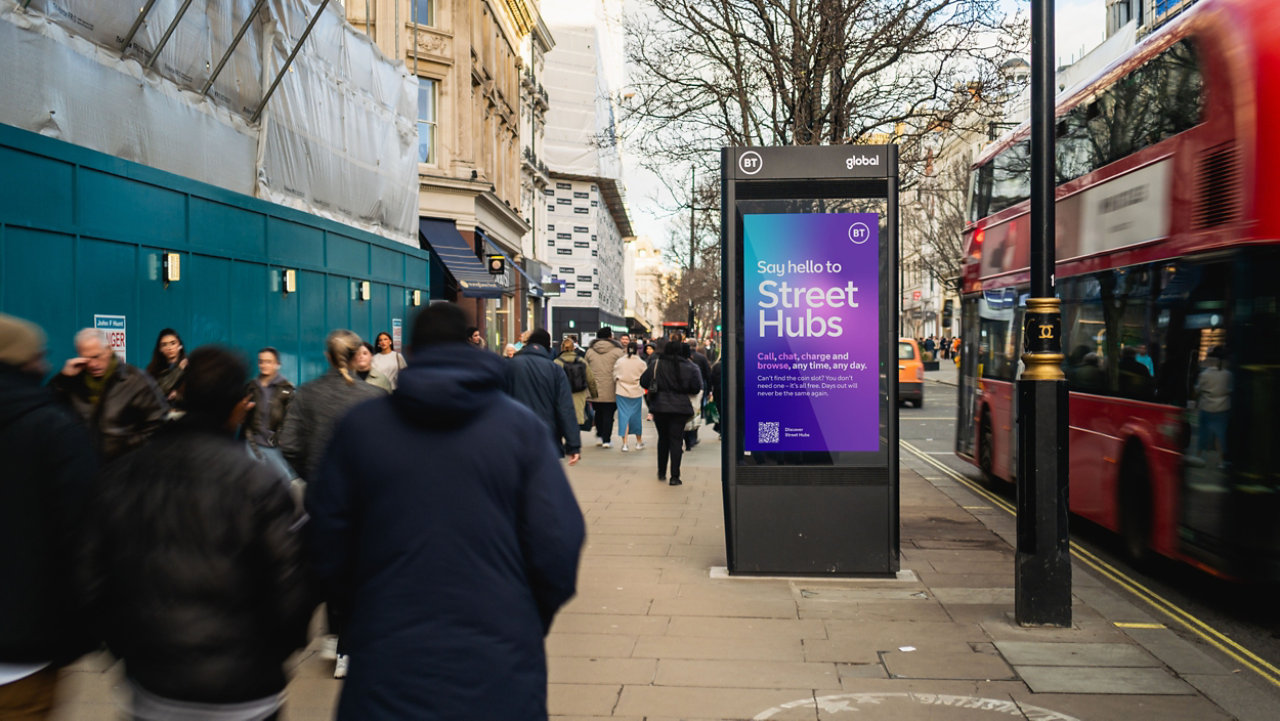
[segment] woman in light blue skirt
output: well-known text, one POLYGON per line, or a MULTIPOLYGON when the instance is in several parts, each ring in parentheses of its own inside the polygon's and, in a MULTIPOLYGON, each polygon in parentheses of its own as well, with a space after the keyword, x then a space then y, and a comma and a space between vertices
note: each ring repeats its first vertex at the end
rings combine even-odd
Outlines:
POLYGON ((627 435, 634 435, 636 439, 636 450, 642 450, 644 446, 642 439, 642 410, 644 391, 638 381, 647 367, 645 361, 638 356, 639 343, 631 343, 626 350, 626 355, 616 361, 613 371, 618 417, 618 432, 622 440, 622 452, 628 452, 627 435))

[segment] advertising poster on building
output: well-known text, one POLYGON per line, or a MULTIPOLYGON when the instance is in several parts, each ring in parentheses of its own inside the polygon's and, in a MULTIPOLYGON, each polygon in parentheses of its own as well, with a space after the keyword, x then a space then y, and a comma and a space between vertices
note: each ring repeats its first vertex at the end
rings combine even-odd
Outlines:
POLYGON ((748 452, 874 452, 880 450, 879 328, 879 215, 872 213, 748 214, 742 215, 744 317, 744 450, 748 452))
POLYGON ((115 353, 122 363, 126 361, 127 339, 126 317, 122 315, 108 315, 94 314, 94 328, 105 333, 110 347, 115 353))

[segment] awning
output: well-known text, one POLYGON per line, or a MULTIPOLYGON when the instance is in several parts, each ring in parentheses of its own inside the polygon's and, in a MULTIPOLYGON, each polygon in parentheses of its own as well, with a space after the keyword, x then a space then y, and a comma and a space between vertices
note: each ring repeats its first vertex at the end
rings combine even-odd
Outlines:
POLYGON ((541 298, 545 296, 540 281, 536 281, 522 268, 494 241, 483 231, 478 231, 489 249, 505 258, 507 267, 513 269, 525 278, 529 296, 541 298))
POLYGON ((420 232, 425 238, 435 256, 439 258, 451 276, 456 280, 460 292, 463 296, 475 298, 497 298, 510 291, 496 281, 457 230, 454 221, 444 220, 420 219, 420 232))

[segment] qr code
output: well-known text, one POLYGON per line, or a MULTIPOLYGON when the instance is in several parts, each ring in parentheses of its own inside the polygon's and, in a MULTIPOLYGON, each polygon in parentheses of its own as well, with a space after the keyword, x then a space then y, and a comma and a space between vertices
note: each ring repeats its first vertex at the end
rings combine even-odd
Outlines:
POLYGON ((779 442, 780 422, 758 422, 758 443, 763 444, 775 444, 779 442))

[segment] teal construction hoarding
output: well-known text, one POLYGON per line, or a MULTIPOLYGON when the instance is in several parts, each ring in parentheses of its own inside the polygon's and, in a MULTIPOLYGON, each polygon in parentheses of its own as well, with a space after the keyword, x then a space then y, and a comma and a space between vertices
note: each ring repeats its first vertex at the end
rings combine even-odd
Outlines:
POLYGON ((160 328, 178 329, 188 350, 209 342, 240 348, 251 361, 258 347, 273 346, 281 352, 283 374, 299 383, 324 372, 323 337, 333 328, 349 328, 368 339, 410 319, 415 290, 426 303, 430 275, 428 253, 345 225, 8 126, 0 125, 0 311, 29 319, 44 327, 50 338, 50 359, 56 369, 72 352, 72 335, 103 317, 121 332, 128 362, 145 366, 160 328), (178 280, 165 282, 165 258, 176 253, 178 280), (296 280, 293 292, 285 291, 284 278, 289 269, 296 280))

